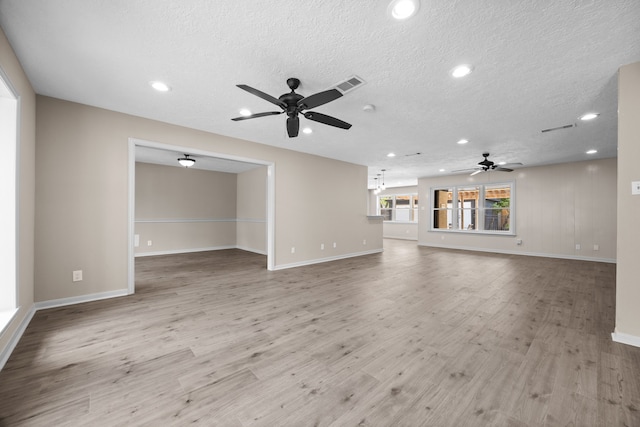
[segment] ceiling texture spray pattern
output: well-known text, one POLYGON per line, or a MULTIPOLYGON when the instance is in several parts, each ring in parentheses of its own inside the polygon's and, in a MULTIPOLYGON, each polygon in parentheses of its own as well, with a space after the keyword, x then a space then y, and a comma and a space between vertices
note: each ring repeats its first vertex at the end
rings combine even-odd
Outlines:
POLYGON ((0 0, 0 22, 37 93, 266 144, 369 166, 371 179, 384 167, 388 186, 414 184, 418 177, 437 175, 475 166, 482 152, 490 152, 494 161, 518 162, 531 166, 616 156, 617 124, 617 68, 640 60, 640 3, 636 0, 535 0, 524 2, 422 0, 418 13, 405 21, 394 21, 387 12, 389 1, 275 0, 269 2, 137 0, 126 1, 70 0, 0 0), (288 138, 280 116, 233 122, 242 107, 256 113, 273 109, 271 104, 234 86, 243 83, 277 97, 287 91, 286 78, 297 77, 302 82, 297 92, 307 96, 327 89, 355 74, 368 83, 339 99, 318 108, 318 112, 340 118, 354 125, 349 131, 316 124, 301 117, 301 127, 310 126, 314 133, 288 138), (473 73, 457 80, 449 74, 456 64, 472 64, 473 73), (162 94, 151 89, 148 82, 157 80, 167 83, 172 89, 162 94), (579 122, 578 117, 590 110, 601 114, 595 121, 579 122), (575 127, 544 133, 540 130, 576 123, 575 127), (470 140, 466 145, 455 144, 461 137, 470 140), (588 149, 598 149, 598 154, 586 156, 588 149), (363 111, 365 105, 375 105, 374 111, 363 111), (398 155, 388 159, 389 151, 398 155))

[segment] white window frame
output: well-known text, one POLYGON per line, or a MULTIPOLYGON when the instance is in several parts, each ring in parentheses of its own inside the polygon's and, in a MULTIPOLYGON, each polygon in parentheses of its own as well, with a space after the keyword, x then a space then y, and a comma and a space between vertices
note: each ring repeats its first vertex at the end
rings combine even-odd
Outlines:
POLYGON ((384 220, 384 222, 391 223, 405 223, 414 224, 418 223, 419 209, 419 202, 418 193, 403 193, 401 194, 394 194, 378 195, 376 199, 376 214, 382 217, 382 210, 380 204, 380 198, 393 198, 393 207, 389 208, 392 213, 392 220, 384 220), (411 202, 410 207, 406 210, 413 211, 414 220, 405 221, 396 219, 396 201, 395 203, 397 197, 403 197, 406 196, 410 197, 411 202), (417 198, 418 204, 413 203, 417 198))
POLYGON ((506 182, 501 182, 481 184, 482 183, 469 183, 457 185, 444 185, 430 188, 431 201, 430 206, 429 231, 437 232, 456 233, 479 234, 486 234, 508 236, 512 236, 516 235, 515 188, 515 182, 510 181, 506 182), (499 187, 510 187, 509 219, 509 230, 488 230, 484 229, 485 221, 485 208, 483 202, 476 206, 478 227, 475 229, 470 229, 458 228, 459 218, 458 214, 459 210, 455 202, 458 198, 458 191, 462 191, 471 187, 477 187, 479 192, 478 200, 484 201, 486 187, 499 187), (451 214, 451 228, 434 228, 434 220, 436 213, 443 209, 435 207, 436 190, 452 190, 452 208, 446 208, 451 214))

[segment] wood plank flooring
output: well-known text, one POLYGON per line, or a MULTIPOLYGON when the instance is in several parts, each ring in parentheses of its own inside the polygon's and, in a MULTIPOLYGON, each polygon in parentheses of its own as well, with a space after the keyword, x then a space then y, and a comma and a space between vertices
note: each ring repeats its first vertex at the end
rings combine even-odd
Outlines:
POLYGON ((614 327, 615 265, 601 263, 468 252, 418 247, 413 242, 386 239, 384 253, 275 272, 267 272, 265 256, 234 250, 142 258, 136 260, 136 295, 38 312, 0 375, 0 426, 179 426, 191 424, 238 427, 289 426, 640 426, 640 349, 612 342, 610 336, 614 327))

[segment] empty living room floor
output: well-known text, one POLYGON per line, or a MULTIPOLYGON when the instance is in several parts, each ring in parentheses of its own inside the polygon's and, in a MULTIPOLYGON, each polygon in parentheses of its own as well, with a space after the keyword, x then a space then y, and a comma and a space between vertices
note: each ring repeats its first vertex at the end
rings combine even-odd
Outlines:
POLYGON ((238 250, 230 250, 136 258, 136 293, 130 296, 38 311, 0 375, 0 426, 180 426, 196 423, 207 426, 640 426, 640 349, 612 342, 615 310, 615 264, 461 251, 419 247, 413 242, 386 239, 384 253, 273 272, 265 270, 266 257, 238 250))

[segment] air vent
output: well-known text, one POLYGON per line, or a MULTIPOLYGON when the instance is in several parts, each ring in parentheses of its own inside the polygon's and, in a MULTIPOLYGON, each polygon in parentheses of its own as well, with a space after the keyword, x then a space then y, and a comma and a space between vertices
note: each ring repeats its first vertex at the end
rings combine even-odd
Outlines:
POLYGON ((566 125, 553 128, 545 129, 544 129, 540 132, 544 133, 559 130, 564 129, 571 128, 575 126, 575 124, 570 124, 566 125))
POLYGON ((352 91, 365 84, 364 80, 363 80, 355 75, 335 85, 335 88, 339 90, 343 95, 348 92, 352 91))

